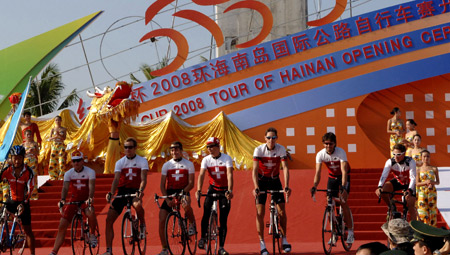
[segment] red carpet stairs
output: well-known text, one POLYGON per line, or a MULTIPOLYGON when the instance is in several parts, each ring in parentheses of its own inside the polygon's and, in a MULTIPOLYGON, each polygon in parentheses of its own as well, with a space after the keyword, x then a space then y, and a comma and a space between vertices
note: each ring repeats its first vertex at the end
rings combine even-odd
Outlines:
MULTIPOLYGON (((354 220, 355 236, 355 240, 364 240, 373 241, 386 239, 386 236, 381 229, 381 225, 386 221, 387 207, 383 201, 378 204, 378 198, 375 194, 375 190, 378 184, 379 179, 381 175, 382 169, 351 169, 351 190, 349 202, 349 205, 352 211, 354 220)), ((438 227, 447 225, 440 214, 438 216, 438 227)), ((399 206, 397 206, 400 212, 403 209, 399 206)), ((389 179, 388 180, 392 179, 392 175, 389 179)))
MULTIPOLYGON (((56 204, 60 201, 63 181, 48 181, 39 188, 39 199, 37 200, 31 201, 32 221, 32 226, 36 241, 36 247, 52 247, 57 233, 61 215, 56 204)), ((114 174, 103 175, 105 174, 96 175, 95 199, 94 204, 97 216, 107 204, 105 198, 107 191, 109 193, 114 174)), ((65 245, 70 245, 70 225, 66 234, 65 245)))

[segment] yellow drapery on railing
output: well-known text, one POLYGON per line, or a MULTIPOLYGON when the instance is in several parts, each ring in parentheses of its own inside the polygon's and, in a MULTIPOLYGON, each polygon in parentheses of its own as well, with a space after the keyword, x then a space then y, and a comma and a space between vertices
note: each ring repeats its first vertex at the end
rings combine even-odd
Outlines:
MULTIPOLYGON (((178 140, 183 144, 184 156, 199 165, 203 157, 207 155, 206 142, 209 137, 218 137, 221 142, 221 150, 232 157, 236 169, 251 169, 254 148, 262 143, 251 138, 238 129, 222 111, 215 118, 203 125, 190 125, 171 112, 159 118, 134 125, 127 123, 123 123, 120 133, 120 139, 122 143, 128 137, 135 137, 138 142, 137 154, 147 158, 153 171, 160 171, 163 164, 171 158, 169 148, 171 142, 178 140)), ((65 142, 68 146, 68 156, 75 149, 80 149, 90 161, 96 160, 100 162, 104 159, 109 137, 107 118, 100 118, 91 111, 80 125, 75 114, 69 110, 64 110, 59 114, 62 118, 62 126, 67 127, 67 138, 65 142)), ((38 125, 43 141, 39 159, 40 164, 47 165, 49 160, 50 144, 47 140, 50 136, 51 129, 54 125, 53 119, 32 119, 38 125)), ((8 120, 0 130, 0 135, 7 129, 8 120)), ((16 140, 22 140, 19 133, 16 140)))

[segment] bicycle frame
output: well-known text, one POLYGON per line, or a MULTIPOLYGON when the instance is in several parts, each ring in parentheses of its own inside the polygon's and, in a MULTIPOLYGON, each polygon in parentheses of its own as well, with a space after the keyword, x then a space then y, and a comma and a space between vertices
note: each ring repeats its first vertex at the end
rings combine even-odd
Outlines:
MULTIPOLYGON (((268 190, 266 191, 260 191, 259 194, 271 194, 270 210, 269 221, 269 225, 265 227, 269 227, 268 235, 272 235, 273 243, 273 254, 276 254, 276 247, 278 247, 278 250, 281 255, 281 249, 280 238, 282 238, 282 234, 280 231, 278 211, 277 207, 275 205, 275 201, 273 197, 274 194, 279 193, 285 193, 285 191, 283 190, 268 190)), ((289 201, 287 195, 286 198, 286 202, 288 202, 289 201)))
MULTIPOLYGON (((327 203, 324 214, 322 229, 322 240, 324 252, 328 255, 331 254, 332 247, 337 245, 336 244, 340 236, 344 250, 349 251, 351 248, 352 244, 346 243, 345 236, 345 227, 343 211, 342 206, 340 206, 338 211, 336 206, 338 201, 340 204, 340 199, 332 196, 332 192, 335 190, 325 189, 320 190, 316 190, 322 192, 327 192, 327 203), (330 240, 326 240, 325 233, 330 233, 331 235, 330 240), (329 226, 329 230, 328 231, 327 226, 329 226)), ((351 218, 353 216, 350 214, 351 218)))
MULTIPOLYGON (((397 192, 393 191, 393 192, 382 191, 381 194, 389 194, 390 197, 389 202, 387 215, 387 219, 388 221, 395 218, 402 218, 406 220, 407 218, 408 208, 405 193, 397 192), (399 212, 398 212, 396 204, 401 204, 403 208, 403 215, 399 212), (395 197, 396 195, 400 195, 402 196, 402 200, 400 201, 396 200, 395 197)), ((378 200, 379 204, 381 200, 381 195, 378 200)))
MULTIPOLYGON (((217 215, 218 217, 218 209, 217 211, 218 205, 218 199, 222 197, 226 197, 226 196, 220 193, 205 194, 201 193, 200 193, 197 200, 199 208, 200 208, 200 198, 201 196, 214 198, 213 199, 213 203, 211 209, 210 218, 209 216, 210 223, 208 228, 207 243, 208 243, 207 248, 207 254, 216 254, 217 250, 217 249, 218 236, 220 240, 219 232, 213 233, 211 233, 211 222, 214 218, 216 222, 217 229, 219 228, 217 215), (209 238, 213 235, 215 240, 214 251, 211 250, 211 247, 212 239, 209 238)), ((227 202, 229 203, 229 199, 227 202)))
MULTIPOLYGON (((0 222, 4 223, 1 230, 0 237, 0 242, 1 240, 0 247, 1 245, 0 250, 2 251, 6 251, 6 249, 14 249, 14 247, 17 242, 18 241, 22 241, 25 245, 26 240, 21 240, 17 238, 15 234, 14 234, 16 229, 19 224, 19 214, 18 212, 14 213, 14 218, 12 222, 11 229, 9 229, 8 219, 11 213, 7 211, 6 206, 2 206, 2 213, 0 218, 0 222), (3 235, 5 232, 6 229, 6 239, 3 235), (3 240, 7 242, 5 244, 3 240)), ((23 246, 21 251, 20 249, 19 254, 22 254, 24 246, 23 246)), ((0 202, 0 203, 5 204, 4 202, 0 202)), ((20 228, 21 233, 23 230, 20 228)))

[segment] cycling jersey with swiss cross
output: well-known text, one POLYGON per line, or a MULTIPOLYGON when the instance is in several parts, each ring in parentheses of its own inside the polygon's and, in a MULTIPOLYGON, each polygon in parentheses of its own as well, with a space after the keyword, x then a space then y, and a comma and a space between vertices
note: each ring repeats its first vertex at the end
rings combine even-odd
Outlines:
POLYGON ((233 166, 232 160, 230 156, 226 154, 222 153, 218 158, 215 158, 210 155, 204 157, 201 163, 201 168, 207 169, 210 177, 209 182, 212 185, 218 188, 227 188, 228 186, 227 172, 227 168, 232 168, 233 166))
POLYGON ((347 161, 347 157, 345 152, 342 148, 336 147, 332 154, 327 153, 325 148, 318 152, 316 156, 316 163, 325 163, 328 169, 329 177, 334 178, 336 178, 342 175, 341 162, 345 162, 347 161))
POLYGON ((141 181, 141 171, 148 171, 149 169, 148 165, 148 161, 144 158, 138 155, 137 154, 134 158, 130 159, 125 156, 120 159, 116 162, 115 171, 113 172, 120 172, 120 177, 118 187, 130 188, 135 189, 139 189, 141 181))
POLYGON ((269 177, 274 178, 279 176, 280 165, 282 161, 286 161, 287 156, 286 155, 286 151, 285 147, 277 143, 274 148, 270 151, 266 144, 263 144, 255 148, 253 156, 253 161, 258 161, 259 170, 258 173, 265 177, 269 177))
POLYGON ((23 201, 29 198, 34 187, 34 179, 35 177, 31 169, 26 165, 24 165, 22 170, 20 173, 18 178, 14 175, 14 171, 12 165, 2 170, 0 174, 0 180, 7 179, 9 183, 10 187, 11 199, 15 201, 23 201))
POLYGON ((71 202, 76 201, 83 201, 89 198, 89 180, 95 180, 96 176, 95 175, 95 171, 89 167, 83 166, 83 170, 80 172, 76 172, 74 168, 71 169, 65 173, 64 178, 64 182, 70 182, 69 190, 71 194, 70 200, 71 202))
POLYGON ((164 164, 161 171, 161 175, 165 175, 166 177, 167 186, 166 188, 167 190, 172 189, 184 189, 189 183, 189 174, 195 174, 195 170, 194 166, 192 162, 184 158, 179 161, 175 161, 177 160, 172 159, 164 164))

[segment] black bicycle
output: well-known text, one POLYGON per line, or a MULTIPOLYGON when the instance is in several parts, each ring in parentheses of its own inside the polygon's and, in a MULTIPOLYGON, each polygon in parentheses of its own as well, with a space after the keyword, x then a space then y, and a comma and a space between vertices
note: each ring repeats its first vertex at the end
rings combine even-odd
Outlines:
POLYGON ((133 200, 136 196, 136 194, 127 194, 123 195, 118 195, 114 198, 127 198, 127 209, 123 215, 121 232, 122 244, 123 251, 125 255, 134 255, 136 251, 136 246, 140 255, 145 254, 146 248, 147 232, 142 239, 140 235, 140 230, 139 228, 141 224, 135 212, 133 213, 131 209, 133 200))
MULTIPOLYGON (((330 255, 333 246, 335 246, 340 236, 343 247, 347 252, 352 248, 352 243, 347 243, 348 229, 344 221, 343 212, 342 206, 337 207, 336 203, 340 204, 340 199, 332 197, 333 190, 328 189, 324 190, 317 189, 317 191, 326 192, 327 194, 327 205, 325 209, 324 214, 322 228, 322 239, 323 249, 326 255, 330 255)), ((350 213, 353 223, 353 218, 351 212, 350 213)))
MULTIPOLYGON (((88 219, 84 214, 84 210, 82 209, 82 205, 86 203, 85 201, 78 201, 76 202, 69 202, 65 204, 68 205, 72 204, 77 205, 77 213, 73 216, 71 224, 71 243, 73 254, 79 254, 84 255, 86 252, 86 250, 89 246, 89 251, 91 255, 95 255, 99 253, 99 249, 100 245, 99 246, 100 237, 98 224, 96 224, 95 231, 95 235, 98 243, 91 243, 90 236, 92 235, 90 231, 90 227, 88 219)), ((89 202, 89 209, 91 206, 89 202)))
MULTIPOLYGON (((406 198, 406 196, 404 192, 393 192, 381 191, 381 194, 389 194, 390 200, 389 198, 389 202, 388 209, 386 219, 388 222, 392 219, 399 218, 407 219, 408 208, 406 198), (399 212, 397 208, 397 204, 403 205, 402 206, 402 212, 399 212), (395 196, 402 196, 401 200, 399 200, 395 199, 395 196)), ((379 204, 381 200, 381 195, 378 200, 379 204)))
MULTIPOLYGON (((268 235, 272 235, 273 253, 274 255, 277 254, 276 251, 278 247, 278 254, 282 254, 281 240, 283 236, 280 230, 280 219, 276 205, 274 200, 273 195, 279 193, 285 193, 285 191, 283 190, 268 190, 266 191, 260 191, 259 194, 266 194, 266 193, 271 195, 270 210, 270 219, 269 223, 266 224, 266 227, 268 227, 268 235)), ((288 202, 288 198, 286 195, 286 202, 288 202)))
MULTIPOLYGON (((25 248, 26 242, 26 235, 23 229, 21 222, 19 218, 19 212, 16 212, 13 217, 13 220, 10 219, 11 213, 6 210, 6 206, 3 205, 1 209, 0 226, 1 231, 0 236, 0 251, 5 252, 9 249, 11 255, 14 254, 23 254, 25 248)), ((1 204, 6 204, 5 202, 0 201, 1 204)))
POLYGON ((207 237, 206 254, 211 255, 215 255, 217 254, 217 250, 219 238, 218 212, 217 211, 218 205, 218 201, 217 201, 219 198, 226 197, 224 194, 219 193, 215 193, 209 194, 199 193, 198 201, 198 205, 200 209, 200 198, 201 196, 210 197, 214 199, 210 215, 209 221, 209 225, 207 233, 207 237))
POLYGON ((155 201, 160 209, 160 205, 158 199, 172 198, 174 202, 173 204, 172 211, 168 215, 166 219, 165 226, 165 235, 168 247, 170 254, 175 255, 183 255, 187 246, 190 254, 193 255, 196 253, 197 239, 197 233, 194 221, 194 233, 189 234, 188 227, 188 221, 187 217, 182 217, 180 211, 180 206, 182 201, 186 196, 181 193, 179 194, 175 194, 164 196, 159 196, 155 193, 155 201))

